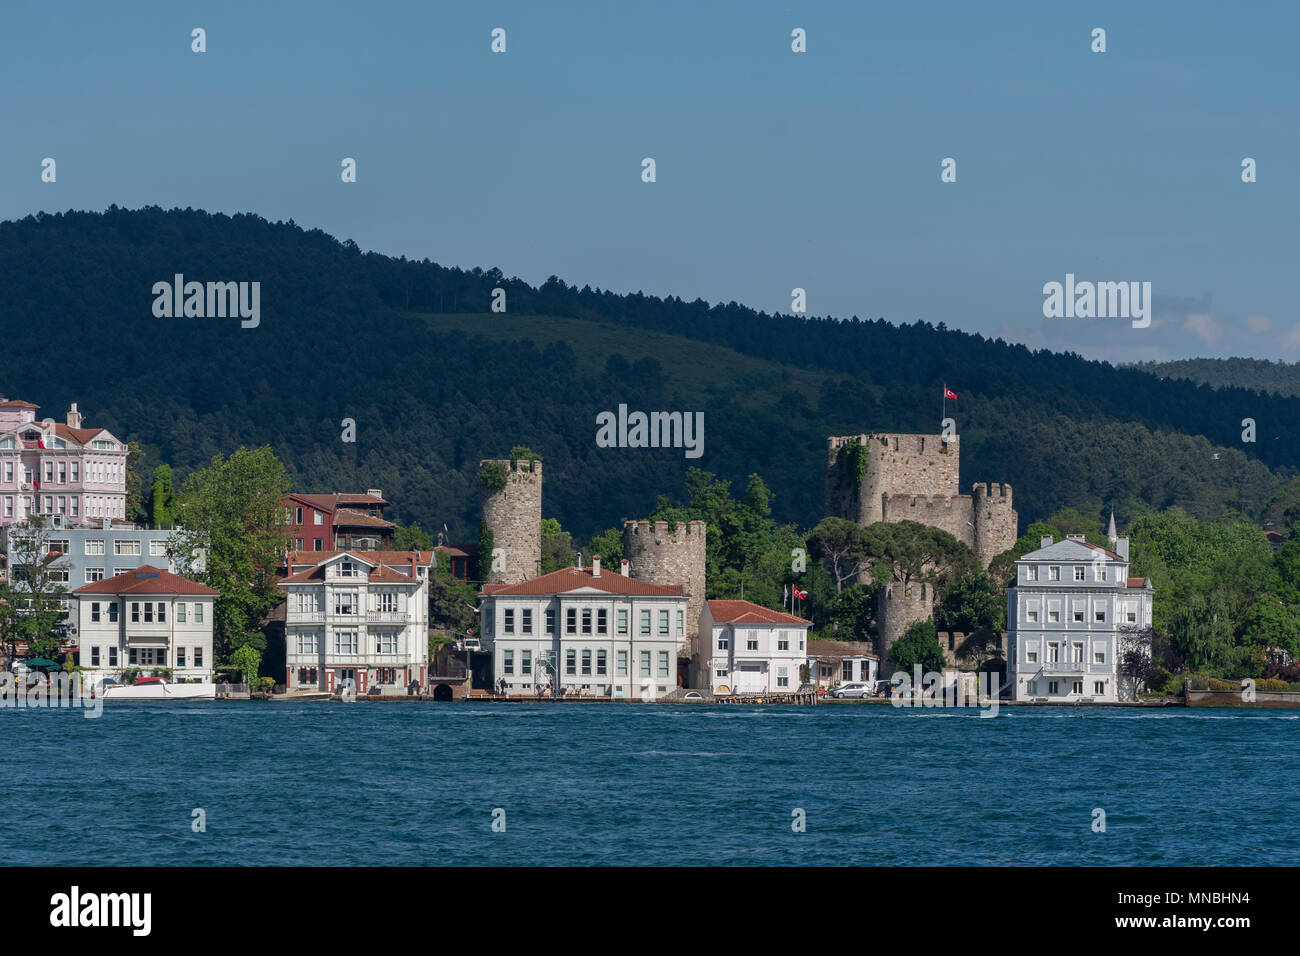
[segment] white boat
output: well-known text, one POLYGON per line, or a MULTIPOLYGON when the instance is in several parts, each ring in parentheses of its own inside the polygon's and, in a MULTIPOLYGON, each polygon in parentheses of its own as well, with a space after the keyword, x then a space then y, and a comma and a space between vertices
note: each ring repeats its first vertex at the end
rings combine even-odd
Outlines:
POLYGON ((101 698, 105 700, 179 700, 214 699, 216 687, 211 683, 171 683, 160 677, 144 677, 129 685, 116 684, 102 688, 101 698))

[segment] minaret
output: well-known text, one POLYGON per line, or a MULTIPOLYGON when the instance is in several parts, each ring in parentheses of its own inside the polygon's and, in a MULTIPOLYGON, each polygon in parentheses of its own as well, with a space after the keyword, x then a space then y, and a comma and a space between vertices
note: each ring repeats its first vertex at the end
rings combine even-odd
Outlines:
POLYGON ((1118 540, 1118 536, 1113 508, 1112 507, 1107 534, 1111 550, 1115 550, 1118 540))

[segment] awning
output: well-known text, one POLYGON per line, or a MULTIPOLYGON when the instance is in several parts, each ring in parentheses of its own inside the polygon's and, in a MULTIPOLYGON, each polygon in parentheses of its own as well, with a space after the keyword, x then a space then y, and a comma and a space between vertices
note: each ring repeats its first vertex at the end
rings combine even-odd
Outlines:
POLYGON ((168 642, 165 637, 152 635, 148 636, 134 636, 128 635, 126 639, 129 646, 136 648, 168 648, 168 642))

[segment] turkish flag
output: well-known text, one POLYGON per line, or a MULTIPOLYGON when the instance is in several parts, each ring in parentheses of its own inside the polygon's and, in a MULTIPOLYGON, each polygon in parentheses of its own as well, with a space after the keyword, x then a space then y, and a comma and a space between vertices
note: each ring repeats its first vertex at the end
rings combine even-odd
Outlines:
POLYGON ((958 398, 957 394, 949 389, 945 385, 944 392, 944 397, 948 399, 952 399, 956 400, 958 398))
POLYGON ((796 599, 803 600, 807 598, 807 592, 802 590, 797 587, 792 587, 792 594, 796 599))

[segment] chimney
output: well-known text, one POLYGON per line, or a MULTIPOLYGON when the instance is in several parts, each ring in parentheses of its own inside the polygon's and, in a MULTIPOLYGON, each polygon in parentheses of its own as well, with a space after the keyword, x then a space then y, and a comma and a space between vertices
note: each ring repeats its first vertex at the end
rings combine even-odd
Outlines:
POLYGON ((601 556, 598 554, 592 554, 592 577, 600 577, 601 573, 601 556))
POLYGON ((78 409, 78 404, 73 401, 67 414, 67 426, 71 428, 81 428, 82 424, 82 416, 78 409))
POLYGON ((622 559, 620 569, 621 576, 627 577, 629 576, 630 566, 628 559, 622 559))
POLYGON ((1123 561, 1129 561, 1129 537, 1119 537, 1115 543, 1115 551, 1123 561))
POLYGON ((1087 541, 1085 535, 1081 534, 1068 534, 1067 539, 1071 541, 1083 542, 1087 541))
POLYGON ((366 490, 366 494, 373 497, 382 499, 383 497, 381 489, 371 488, 366 490))
POLYGON ((410 575, 413 580, 418 578, 417 565, 420 554, 419 549, 412 549, 410 557, 411 569, 411 573, 410 575))
POLYGON ((1040 536, 1040 548, 1045 548, 1053 544, 1053 536, 1040 536))

